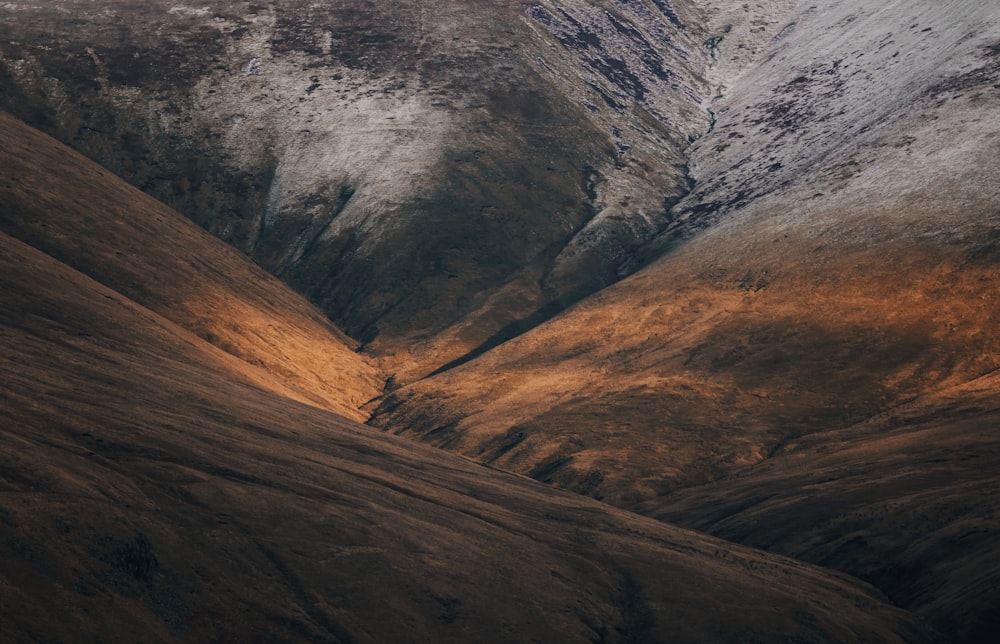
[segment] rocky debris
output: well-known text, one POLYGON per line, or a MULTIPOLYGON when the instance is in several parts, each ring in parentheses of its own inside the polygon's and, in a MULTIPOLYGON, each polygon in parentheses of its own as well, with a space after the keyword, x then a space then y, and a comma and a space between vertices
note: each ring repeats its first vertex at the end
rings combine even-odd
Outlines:
POLYGON ((252 58, 247 64, 244 72, 244 76, 258 76, 261 72, 261 60, 258 58, 252 58))

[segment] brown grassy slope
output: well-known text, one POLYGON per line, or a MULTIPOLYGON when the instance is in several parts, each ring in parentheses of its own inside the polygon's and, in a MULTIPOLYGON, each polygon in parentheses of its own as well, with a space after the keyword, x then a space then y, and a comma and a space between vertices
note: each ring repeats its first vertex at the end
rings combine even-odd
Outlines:
POLYGON ((826 262, 815 270, 785 269, 771 262, 766 275, 752 265, 692 267, 701 251, 693 248, 585 302, 566 315, 462 367, 397 391, 383 399, 377 418, 390 429, 426 437, 429 441, 531 475, 547 467, 545 479, 626 506, 759 463, 792 437, 846 427, 918 395, 975 378, 996 367, 1000 351, 994 305, 995 265, 917 253, 891 258, 860 252, 826 262))
POLYGON ((895 2, 879 4, 847 1, 802 10, 788 33, 719 100, 715 130, 692 147, 695 192, 675 209, 679 234, 662 236, 661 259, 547 324, 466 365, 401 389, 384 398, 375 419, 382 426, 612 503, 707 528, 861 574, 959 639, 990 631, 997 602, 995 546, 991 539, 953 540, 949 535, 969 522, 994 532, 998 525, 988 510, 1000 468, 991 409, 1000 394, 989 380, 977 398, 945 403, 937 395, 974 381, 1000 367, 1000 322, 997 305, 1000 215, 1000 125, 995 98, 1000 79, 1000 34, 994 6, 954 2, 895 2), (828 486, 837 503, 816 502, 814 490, 797 488, 795 462, 805 471, 845 444, 840 430, 860 426, 842 465, 858 483, 828 486), (917 433, 899 443, 879 442, 904 430, 874 418, 918 398, 927 401, 928 444, 917 433), (769 511, 766 531, 730 500, 772 494, 795 505, 796 512, 769 511), (901 469, 919 473, 934 450, 943 452, 929 475, 895 485, 901 469), (865 546, 827 556, 841 543, 857 536, 865 546), (893 508, 884 520, 860 510, 881 503, 893 508), (792 442, 799 446, 795 461, 779 456, 792 442), (937 496, 933 511, 925 521, 927 499, 937 496), (950 482, 942 472, 979 482, 950 482), (975 466, 962 460, 967 453, 980 455, 975 466), (920 553, 905 549, 919 539, 920 553), (714 498, 721 506, 700 507, 714 498))
POLYGON ((822 436, 806 436, 783 445, 778 453, 755 469, 649 503, 651 515, 708 531, 716 535, 852 573, 883 589, 895 604, 908 607, 940 630, 966 642, 993 642, 999 625, 996 610, 1000 577, 1000 478, 997 474, 1000 457, 1000 401, 996 371, 970 383, 917 399, 858 425, 822 436))
POLYGON ((263 367, 296 398, 360 420, 365 415, 357 409, 379 391, 382 383, 376 371, 352 350, 356 344, 327 321, 314 307, 238 253, 168 208, 60 144, 7 115, 0 113, 0 229, 38 248, 100 282, 120 292, 250 364, 263 367))
POLYGON ((921 631, 909 616, 880 602, 870 591, 845 577, 645 519, 382 434, 255 386, 245 364, 35 249, 0 232, 0 435, 4 448, 0 454, 0 619, 5 641, 323 640, 328 641, 684 641, 920 641, 921 631))
POLYGON ((948 632, 961 636, 985 625, 998 598, 994 581, 1000 569, 994 536, 956 541, 966 525, 998 535, 995 495, 1000 466, 994 410, 1000 398, 996 380, 979 380, 982 390, 967 399, 959 388, 1000 366, 1000 334, 996 307, 997 265, 989 259, 970 259, 957 250, 931 253, 887 247, 822 262, 813 270, 783 268, 777 260, 755 273, 751 259, 740 268, 717 266, 692 274, 695 252, 681 254, 584 303, 566 315, 472 363, 388 395, 376 417, 386 428, 619 505, 862 575, 948 632), (925 401, 920 433, 891 419, 892 410, 918 397, 925 401), (777 500, 759 513, 742 507, 770 497, 777 500), (854 538, 862 547, 829 553, 854 538), (810 486, 833 476, 820 495, 810 486), (843 431, 860 424, 846 441, 843 431))

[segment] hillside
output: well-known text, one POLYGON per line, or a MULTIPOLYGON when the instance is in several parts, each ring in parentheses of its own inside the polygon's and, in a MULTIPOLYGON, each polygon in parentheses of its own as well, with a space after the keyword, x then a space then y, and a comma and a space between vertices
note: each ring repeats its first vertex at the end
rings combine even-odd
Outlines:
POLYGON ((690 152, 696 190, 673 209, 676 223, 645 249, 652 264, 538 328, 464 365, 390 393, 374 411, 377 425, 617 505, 860 575, 958 640, 987 641, 994 630, 998 567, 994 493, 1000 467, 993 413, 1000 395, 992 374, 1000 366, 996 306, 1000 181, 992 170, 1000 151, 996 88, 1000 79, 994 9, 960 3, 889 3, 877 8, 845 1, 823 11, 802 9, 758 64, 744 72, 715 104, 716 125, 690 152))
POLYGON ((380 392, 384 378, 354 351, 358 343, 348 338, 302 298, 234 251, 157 201, 121 181, 102 168, 6 114, 0 113, 0 230, 30 244, 201 337, 266 374, 275 391, 362 421, 367 416, 358 408, 380 392))
MULTIPOLYGON (((957 0, 760 0, 358 1, 55 0, 0 5, 0 107, 16 117, 0 116, 0 228, 11 255, 39 269, 5 285, 10 415, 27 456, 8 468, 13 483, 37 461, 56 469, 65 457, 44 432, 127 415, 135 381, 153 410, 124 452, 187 465, 204 433, 229 436, 198 473, 249 504, 220 539, 259 540, 263 560, 233 562, 242 577, 276 584, 217 610, 230 615, 272 593, 288 604, 263 621, 274 638, 398 639, 403 618, 431 639, 527 638, 604 641, 920 639, 992 643, 998 628, 1000 329, 996 306, 1000 271, 1000 6, 957 0), (341 518, 351 508, 347 531, 377 543, 380 573, 357 588, 366 602, 397 582, 388 612, 348 600, 333 559, 317 553, 331 524, 310 514, 312 503, 341 518), (107 343, 89 330, 69 343, 55 332, 87 321, 106 327, 107 343), (484 565, 510 585, 479 587, 474 572, 484 565), (107 308, 104 296, 123 302, 134 317, 107 308), (425 502, 438 508, 424 541, 425 502), (327 466, 343 448, 354 465, 327 466), (702 559, 681 561, 678 539, 702 559), (372 481, 393 480, 388 497, 372 481), (496 597, 525 598, 514 609, 496 597)), ((156 547, 190 509, 217 506, 188 490, 142 531, 156 547)), ((67 567, 83 549, 107 564, 108 555, 79 541, 63 550, 67 567)), ((127 468, 115 473, 144 494, 147 471, 127 468)), ((129 497, 121 521, 137 521, 138 497, 129 497)), ((200 557, 178 545, 175 562, 200 557)))
MULTIPOLYGON (((288 396, 263 369, 254 368, 128 297, 4 232, 0 232, 0 438, 5 446, 0 456, 0 623, 4 641, 499 641, 788 641, 917 641, 925 635, 912 617, 884 603, 872 589, 846 577, 646 519, 384 434, 288 396)), ((124 225, 114 205, 141 221, 143 198, 95 167, 63 149, 71 174, 57 174, 53 143, 5 118, 3 164, 12 166, 9 151, 19 144, 26 155, 15 161, 38 170, 19 177, 18 213, 37 205, 52 225, 30 228, 35 244, 57 247, 70 231, 80 247, 101 248, 103 231, 124 225), (90 224, 73 226, 73 212, 41 199, 56 187, 105 195, 92 209, 79 205, 90 224)), ((125 253, 101 258, 103 275, 135 275, 130 291, 158 290, 162 275, 145 270, 159 253, 173 249, 181 266, 207 261, 189 250, 209 251, 217 283, 232 283, 249 264, 229 257, 213 239, 180 252, 193 237, 179 215, 159 207, 159 234, 141 256, 125 253)), ((246 306, 267 307, 255 293, 244 294, 246 306)))

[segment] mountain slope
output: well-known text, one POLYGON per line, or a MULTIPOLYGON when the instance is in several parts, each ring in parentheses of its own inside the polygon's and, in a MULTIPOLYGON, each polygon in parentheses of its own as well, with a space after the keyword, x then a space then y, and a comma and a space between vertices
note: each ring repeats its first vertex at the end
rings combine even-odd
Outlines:
POLYGON ((997 529, 998 490, 997 464, 1000 459, 1000 437, 996 432, 999 396, 995 372, 944 392, 929 394, 856 426, 823 435, 792 440, 757 468, 650 503, 649 514, 733 540, 851 573, 881 588, 896 605, 906 606, 955 641, 990 642, 998 625, 995 610, 1000 564, 1000 533, 997 529))
MULTIPOLYGON (((0 233, 0 434, 0 527, 4 565, 0 574, 0 624, 8 641, 182 640, 467 641, 788 641, 919 641, 926 635, 910 616, 881 602, 870 588, 836 574, 678 529, 387 435, 281 395, 265 372, 221 350, 165 318, 6 233, 0 233)), ((73 175, 56 177, 44 170, 48 152, 26 150, 41 185, 78 187, 78 178, 116 188, 91 165, 81 162, 73 175)), ((107 260, 155 292, 159 275, 141 270, 149 259, 124 256, 107 260)), ((98 233, 113 225, 117 212, 99 207, 87 213, 98 233)), ((89 230, 49 227, 50 237, 89 230)), ((176 262, 206 261, 184 253, 176 262)), ((232 279, 218 261, 221 282, 232 279)), ((147 258, 164 251, 151 244, 147 258)))
POLYGON ((712 60, 699 6, 688 1, 455 2, 430 6, 422 0, 381 3, 288 1, 266 5, 232 0, 211 4, 182 0, 103 2, 60 0, 37 5, 10 4, 0 8, 0 106, 68 143, 228 241, 308 297, 346 331, 394 359, 399 381, 421 376, 611 283, 634 252, 667 224, 666 207, 689 190, 683 150, 710 126, 702 104, 713 91, 703 77, 712 60))
MULTIPOLYGON (((995 487, 1000 473, 995 437, 998 355, 996 306, 1000 131, 996 101, 1000 78, 1000 14, 990 3, 834 0, 815 3, 632 0, 511 3, 356 3, 104 3, 61 0, 41 6, 9 3, 0 9, 0 102, 181 209, 301 291, 359 338, 386 371, 388 395, 366 406, 377 426, 610 503, 857 575, 953 641, 993 641, 997 595, 995 487)), ((350 411, 372 391, 376 376, 330 330, 318 334, 350 366, 366 383, 345 398, 324 388, 324 373, 296 375, 296 397, 350 411)), ((97 269, 63 252, 66 241, 29 223, 37 215, 26 209, 7 223, 15 234, 91 275, 97 269)), ((174 291, 143 300, 144 271, 97 277, 165 316, 190 294, 174 291)), ((277 394, 293 383, 273 379, 309 355, 303 349, 242 374, 277 394)), ((608 627, 628 639, 645 619, 633 612, 608 627)))
POLYGON ((732 78, 726 96, 715 101, 716 126, 691 149, 695 191, 671 210, 676 220, 646 250, 651 266, 583 301, 563 315, 465 365, 390 393, 374 413, 379 426, 629 508, 862 575, 960 641, 991 633, 997 567, 992 536, 955 540, 965 526, 996 533, 991 492, 1000 470, 991 412, 1000 393, 986 376, 1000 366, 996 306, 1000 182, 992 169, 1000 151, 996 8, 978 4, 892 2, 874 8, 859 2, 838 2, 800 11, 758 63, 732 78), (915 399, 925 405, 918 432, 890 415, 915 399))
POLYGON ((0 230, 33 245, 249 363, 267 371, 280 392, 356 419, 366 418, 358 408, 378 393, 383 382, 377 371, 354 352, 357 344, 338 330, 313 307, 230 248, 100 167, 6 114, 0 114, 0 230))

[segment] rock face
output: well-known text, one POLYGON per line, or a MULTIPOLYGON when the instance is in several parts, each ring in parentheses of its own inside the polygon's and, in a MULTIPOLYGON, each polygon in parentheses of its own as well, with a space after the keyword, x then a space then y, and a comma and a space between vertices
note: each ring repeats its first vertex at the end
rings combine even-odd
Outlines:
POLYGON ((425 372, 532 325, 632 269, 637 249, 667 225, 669 206, 690 189, 684 149, 711 126, 704 104, 716 91, 705 76, 719 54, 702 7, 688 1, 456 2, 434 7, 421 0, 381 3, 292 1, 268 5, 249 2, 200 3, 171 1, 98 3, 68 0, 34 5, 12 3, 0 9, 0 106, 65 141, 232 244, 309 298, 351 335, 376 344, 380 353, 418 352, 422 367, 400 360, 398 379, 425 372))

